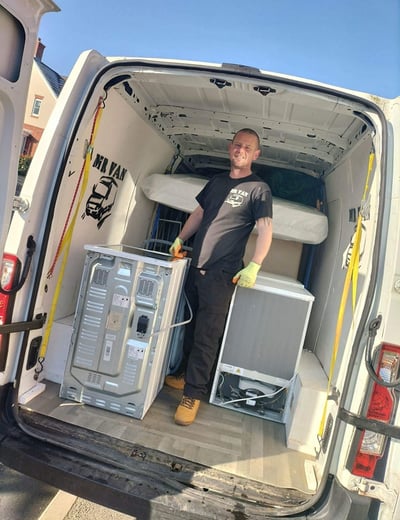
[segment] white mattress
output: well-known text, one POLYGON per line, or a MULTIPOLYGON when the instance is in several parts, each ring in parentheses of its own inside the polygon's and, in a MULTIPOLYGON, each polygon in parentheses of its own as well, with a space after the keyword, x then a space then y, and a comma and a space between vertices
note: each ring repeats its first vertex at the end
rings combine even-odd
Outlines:
MULTIPOLYGON (((311 207, 274 197, 273 202, 273 237, 278 239, 295 241, 307 244, 318 244, 325 240, 328 234, 328 221, 326 215, 311 207)), ((189 213, 193 212, 197 204, 195 198, 207 181, 203 178, 177 174, 173 175, 157 174, 152 174, 142 181, 141 187, 146 196, 151 200, 175 209, 189 213)))

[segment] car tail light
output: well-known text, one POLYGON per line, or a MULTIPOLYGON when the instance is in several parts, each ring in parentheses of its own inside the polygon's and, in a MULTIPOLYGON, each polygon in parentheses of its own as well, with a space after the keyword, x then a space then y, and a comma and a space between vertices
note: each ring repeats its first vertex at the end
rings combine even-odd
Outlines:
MULTIPOLYGON (((1 283, 1 288, 6 292, 0 292, 0 325, 8 324, 11 319, 15 296, 12 294, 7 294, 7 291, 11 289, 19 278, 21 266, 20 262, 16 256, 4 253, 2 262, 1 283)), ((0 334, 0 371, 4 371, 8 352, 9 334, 0 334)))
MULTIPOLYGON (((351 472, 355 475, 369 478, 373 477, 376 465, 378 461, 382 456, 385 449, 387 438, 385 435, 367 430, 364 430, 361 435, 352 469, 351 472)), ((374 382, 367 410, 367 418, 370 419, 389 423, 395 409, 396 403, 396 398, 393 389, 374 382)), ((399 375, 400 359, 400 346, 388 344, 383 344, 380 353, 377 369, 380 378, 386 383, 391 383, 397 380, 399 375)))

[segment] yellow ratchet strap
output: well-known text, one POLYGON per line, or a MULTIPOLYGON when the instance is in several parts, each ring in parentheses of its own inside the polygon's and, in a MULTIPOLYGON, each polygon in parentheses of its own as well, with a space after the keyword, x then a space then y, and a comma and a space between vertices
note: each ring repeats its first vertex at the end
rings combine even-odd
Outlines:
POLYGON ((90 164, 95 140, 104 106, 103 101, 100 97, 95 114, 89 143, 87 147, 84 161, 75 191, 60 240, 57 248, 55 256, 47 276, 50 278, 53 274, 56 263, 63 252, 63 257, 58 276, 56 286, 47 321, 39 353, 39 360, 43 360, 46 354, 50 334, 59 297, 73 233, 81 203, 87 187, 89 176, 90 164), (78 191, 79 188, 79 195, 71 221, 69 221, 78 191))
MULTIPOLYGON (((345 309, 351 282, 352 280, 352 305, 353 315, 355 311, 358 276, 361 238, 362 232, 362 212, 360 211, 358 215, 356 230, 353 247, 344 283, 337 320, 333 347, 328 378, 327 393, 319 429, 318 436, 321 440, 324 432, 327 410, 328 398, 333 377, 337 354, 341 336, 345 309)), ((369 187, 369 183, 375 156, 371 151, 369 158, 367 175, 362 200, 362 207, 366 200, 369 187)))

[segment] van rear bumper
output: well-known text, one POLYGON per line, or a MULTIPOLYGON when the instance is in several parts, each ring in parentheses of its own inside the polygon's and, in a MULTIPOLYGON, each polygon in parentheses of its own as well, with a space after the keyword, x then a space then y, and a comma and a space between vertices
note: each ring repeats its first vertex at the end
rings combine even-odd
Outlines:
MULTIPOLYGON (((24 410, 20 416, 21 428, 12 418, 12 413, 1 414, 0 425, 0 461, 5 465, 19 472, 63 490, 101 505, 144 520, 175 520, 181 516, 177 513, 182 510, 182 518, 193 520, 259 520, 296 518, 300 520, 370 520, 371 499, 350 493, 338 484, 335 478, 330 477, 318 502, 310 506, 310 500, 294 490, 269 489, 265 486, 257 488, 254 482, 241 479, 232 483, 228 474, 178 459, 168 460, 164 454, 117 441, 115 446, 109 447, 102 443, 101 437, 96 432, 85 432, 92 439, 91 445, 82 443, 85 431, 59 421, 48 423, 46 418, 35 413, 24 410), (52 442, 44 440, 50 432, 52 442)), ((6 400, 2 398, 3 410, 6 400)))

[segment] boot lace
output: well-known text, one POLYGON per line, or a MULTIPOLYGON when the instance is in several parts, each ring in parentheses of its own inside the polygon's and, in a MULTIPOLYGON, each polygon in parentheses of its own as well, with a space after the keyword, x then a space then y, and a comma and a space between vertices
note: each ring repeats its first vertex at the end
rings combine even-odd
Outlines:
POLYGON ((181 406, 191 409, 195 406, 196 400, 196 399, 190 397, 184 396, 183 396, 180 405, 181 403, 181 406))

